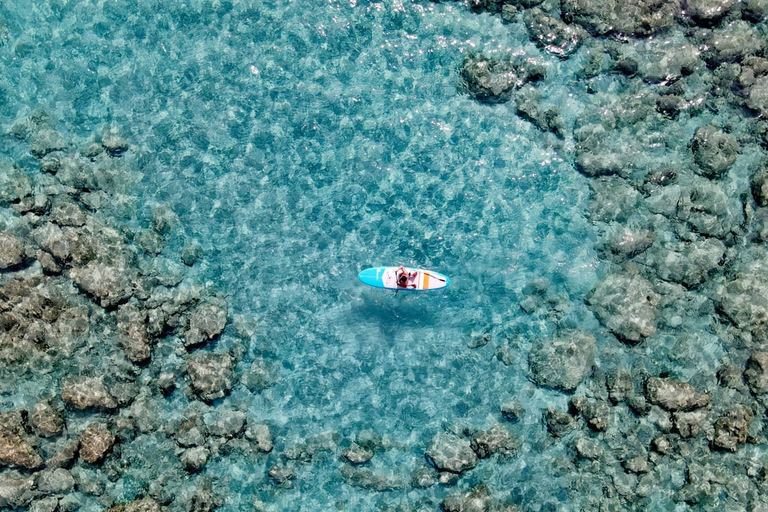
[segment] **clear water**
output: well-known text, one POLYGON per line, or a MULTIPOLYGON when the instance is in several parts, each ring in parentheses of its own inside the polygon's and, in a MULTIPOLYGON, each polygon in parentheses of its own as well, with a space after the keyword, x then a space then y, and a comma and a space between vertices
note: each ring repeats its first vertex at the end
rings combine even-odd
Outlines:
MULTIPOLYGON (((514 396, 528 409, 523 422, 510 428, 523 442, 520 456, 509 462, 485 461, 461 480, 459 490, 484 481, 500 497, 530 508, 551 500, 569 508, 564 476, 552 472, 549 462, 567 450, 551 442, 539 420, 549 404, 564 408, 569 397, 531 384, 526 374, 529 341, 555 329, 542 315, 527 315, 519 309, 523 286, 532 278, 545 278, 570 307, 560 325, 581 327, 598 335, 598 363, 626 360, 628 349, 607 338, 581 300, 595 282, 600 265, 593 246, 597 235, 585 215, 589 187, 565 156, 568 146, 517 117, 512 105, 486 106, 460 93, 457 68, 467 51, 522 51, 544 62, 550 77, 541 89, 544 102, 558 105, 569 123, 586 107, 571 79, 585 57, 581 52, 565 63, 542 54, 530 41, 521 24, 503 25, 498 17, 473 14, 463 4, 422 2, 201 1, 15 1, 2 4, 0 15, 13 39, 1 47, 0 118, 6 125, 35 106, 50 112, 59 131, 87 139, 108 122, 122 128, 136 153, 135 206, 122 220, 130 225, 146 227, 152 206, 169 205, 181 220, 165 253, 174 258, 185 241, 197 239, 206 254, 185 278, 210 284, 227 293, 231 318, 258 323, 256 334, 246 342, 234 335, 231 325, 217 345, 219 350, 243 345, 242 372, 258 357, 278 367, 276 385, 255 395, 240 384, 222 404, 247 408, 249 421, 270 422, 276 438, 276 452, 255 462, 234 454, 211 461, 197 480, 212 476, 226 496, 226 510, 244 510, 257 498, 277 510, 374 510, 386 504, 436 509, 440 499, 457 488, 373 492, 344 484, 335 454, 321 454, 310 464, 300 465, 293 489, 276 489, 265 475, 281 451, 322 433, 335 432, 346 438, 371 428, 389 440, 390 449, 374 457, 373 470, 404 477, 421 463, 430 440, 440 429, 459 423, 485 428, 500 420, 499 405, 514 396), (355 277, 363 267, 393 264, 424 266, 451 276, 452 286, 443 293, 394 295, 362 287, 355 277), (516 361, 504 366, 494 352, 512 339, 516 361), (479 332, 492 335, 488 346, 470 351, 466 344, 479 332)), ((158 440, 149 435, 121 448, 133 465, 129 476, 107 487, 118 502, 141 494, 173 456, 153 458, 158 440)), ((189 400, 176 394, 161 410, 164 419, 180 416, 189 400)), ((24 161, 24 146, 6 139, 7 154, 24 161)), ((674 340, 653 347, 663 362, 674 340)), ((99 510, 91 497, 83 509, 99 510)))

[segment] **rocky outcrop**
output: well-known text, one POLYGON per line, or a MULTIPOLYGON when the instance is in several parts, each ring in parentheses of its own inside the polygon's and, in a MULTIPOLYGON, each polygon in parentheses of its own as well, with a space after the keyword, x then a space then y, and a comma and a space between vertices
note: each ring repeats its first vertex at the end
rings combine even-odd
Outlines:
POLYGON ((746 367, 743 373, 743 377, 749 388, 755 395, 759 395, 768 393, 768 352, 753 352, 747 362, 746 367))
POLYGON ((566 59, 578 50, 585 35, 576 26, 566 24, 559 19, 550 15, 542 9, 535 8, 526 11, 524 18, 525 25, 532 41, 550 54, 562 59, 566 59))
POLYGON ((208 461, 211 452, 206 448, 202 446, 196 446, 183 451, 180 457, 181 462, 187 470, 193 471, 197 471, 203 468, 208 461))
POLYGON ((612 333, 622 340, 632 343, 636 343, 656 333, 656 307, 660 299, 659 295, 654 292, 650 282, 640 276, 616 273, 604 277, 587 296, 587 303, 594 314, 612 333))
POLYGON ((80 445, 79 455, 82 460, 88 463, 95 464, 100 463, 111 449, 115 441, 115 437, 107 426, 102 423, 93 423, 86 428, 80 435, 79 439, 80 445))
POLYGON ((64 420, 62 412, 59 408, 54 406, 49 400, 42 400, 33 407, 29 414, 29 424, 35 434, 41 437, 51 437, 60 434, 63 430, 64 424, 64 420))
POLYGON ((686 15, 690 17, 697 25, 704 27, 711 27, 715 25, 727 15, 733 7, 737 0, 684 0, 684 8, 686 15))
POLYGON ((469 440, 447 432, 439 432, 432 440, 425 454, 428 461, 436 468, 440 471, 446 471, 454 473, 460 473, 473 468, 477 465, 478 458, 475 452, 472 448, 469 440))
POLYGON ((665 378, 651 377, 646 381, 645 390, 645 395, 648 401, 652 404, 657 405, 668 411, 685 411, 706 406, 710 404, 710 399, 709 395, 701 393, 691 384, 683 382, 670 378, 665 378))
POLYGON ((61 398, 67 404, 81 410, 91 409, 112 410, 117 407, 117 403, 108 391, 105 385, 103 377, 76 377, 63 380, 61 387, 61 398))
POLYGON ((714 436, 712 440, 712 444, 715 448, 733 452, 737 450, 741 444, 746 443, 749 431, 749 425, 754 415, 751 409, 742 405, 738 405, 722 416, 714 423, 714 436))
POLYGON ((531 377, 537 385, 550 387, 569 392, 574 390, 591 372, 596 352, 596 341, 593 336, 583 331, 572 330, 559 333, 551 338, 541 338, 535 341, 528 358, 531 377))
POLYGON ((6 270, 20 265, 26 259, 24 244, 22 240, 8 233, 0 232, 0 270, 6 270))
POLYGON ((265 424, 249 424, 245 432, 245 437, 253 442, 257 450, 266 453, 273 451, 274 444, 272 434, 269 426, 265 424))
POLYGON ((697 129, 692 140, 691 147, 695 161, 698 166, 695 171, 711 180, 723 177, 735 162, 740 152, 740 147, 735 137, 712 126, 704 126, 697 129))
POLYGON ((189 326, 185 333, 185 346, 189 348, 201 345, 213 339, 223 331, 227 321, 227 304, 223 301, 212 301, 201 304, 193 311, 189 314, 189 326))
POLYGON ((576 397, 571 400, 571 405, 572 409, 582 414, 587 423, 590 428, 596 431, 604 431, 610 426, 612 415, 611 407, 605 402, 601 400, 591 400, 584 397, 576 397))
POLYGON ((726 247, 720 240, 712 238, 703 238, 687 243, 669 244, 655 248, 645 253, 638 261, 652 268, 660 280, 675 282, 691 288, 707 282, 722 269, 725 257, 726 247))
POLYGON ((235 382, 234 363, 232 357, 228 354, 203 353, 190 356, 187 360, 186 369, 194 392, 202 399, 209 402, 227 395, 235 382))
POLYGON ((374 451, 364 446, 361 446, 355 442, 352 442, 349 447, 344 450, 341 454, 341 458, 345 461, 351 464, 356 465, 364 464, 374 457, 374 451))
POLYGON ((474 54, 466 57, 460 70, 464 90, 471 96, 481 102, 494 104, 508 101, 512 96, 515 90, 530 82, 534 82, 544 77, 545 71, 542 65, 531 59, 523 57, 494 58, 479 54, 474 54))
POLYGON ((160 512, 162 509, 160 505, 152 498, 141 498, 130 503, 114 506, 107 509, 103 512, 160 512))
POLYGON ((0 508, 7 509, 13 509, 27 506, 37 494, 34 489, 35 486, 34 477, 15 475, 4 472, 0 474, 0 508))
POLYGON ((768 260, 757 260, 745 266, 732 278, 719 287, 713 297, 718 311, 737 327, 746 331, 757 333, 765 332, 768 327, 768 276, 768 260))
POLYGON ((19 410, 15 410, 7 413, 0 414, 0 467, 7 466, 14 468, 33 469, 39 468, 43 464, 43 460, 32 445, 28 441, 25 429, 25 421, 23 412, 19 410))
POLYGON ((671 28, 674 19, 674 15, 679 8, 679 2, 675 0, 671 1, 645 0, 561 0, 561 6, 563 19, 579 24, 593 35, 600 36, 611 34, 627 34, 635 36, 649 36, 671 28))
POLYGON ((519 441, 511 434, 504 425, 497 423, 490 428, 484 431, 479 432, 473 435, 470 442, 472 448, 480 459, 487 458, 494 454, 498 454, 509 457, 516 454, 520 445, 519 441))
POLYGON ((85 266, 71 269, 69 275, 73 282, 86 294, 93 297, 99 305, 108 309, 113 308, 119 304, 127 301, 132 295, 134 288, 132 280, 127 274, 128 270, 102 263, 92 262, 85 266))
POLYGON ((768 167, 759 170, 752 176, 751 183, 751 188, 753 196, 758 205, 762 207, 768 206, 768 167))
POLYGON ((117 316, 117 323, 119 339, 127 358, 131 361, 137 364, 143 364, 149 361, 151 354, 151 339, 147 331, 147 313, 134 303, 127 303, 118 307, 117 316))

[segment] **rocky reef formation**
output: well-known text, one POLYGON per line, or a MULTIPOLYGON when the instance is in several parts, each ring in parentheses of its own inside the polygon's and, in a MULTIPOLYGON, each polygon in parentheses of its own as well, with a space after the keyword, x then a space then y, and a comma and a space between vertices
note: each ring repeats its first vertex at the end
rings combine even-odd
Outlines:
MULTIPOLYGON (((1 206, 6 213, 0 234, 0 373, 6 382, 28 379, 40 382, 40 394, 33 406, 0 412, 0 507, 8 509, 53 510, 77 510, 87 497, 96 497, 111 510, 211 509, 222 502, 200 482, 190 480, 188 496, 163 495, 162 485, 151 491, 152 475, 140 476, 150 497, 113 507, 110 486, 130 472, 122 457, 150 454, 132 444, 143 435, 154 435, 168 446, 174 443, 168 419, 157 414, 164 397, 181 388, 210 401, 222 396, 234 386, 233 357, 204 351, 187 355, 188 351, 217 341, 227 325, 228 309, 224 296, 185 280, 180 265, 155 266, 152 259, 159 258, 178 221, 168 207, 155 206, 149 228, 136 232, 110 215, 109 208, 123 198, 122 182, 134 171, 133 149, 116 126, 107 126, 91 141, 68 140, 53 128, 51 119, 41 111, 18 119, 9 132, 27 143, 39 169, 33 174, 4 161, 0 166, 1 206), (189 386, 184 386, 181 373, 159 371, 164 362, 154 360, 157 346, 178 343, 182 361, 188 357, 189 386), (169 382, 155 386, 155 376, 164 374, 169 382), (157 268, 172 269, 167 274, 157 268)), ((245 415, 240 411, 222 416, 203 428, 199 441, 181 453, 165 478, 181 478, 241 443, 250 453, 270 452, 272 443, 268 428, 254 423, 247 438, 244 434, 245 415)), ((202 255, 199 249, 192 249, 183 263, 191 266, 202 255)))
MULTIPOLYGON (((564 321, 563 305, 543 286, 528 284, 521 291, 520 308, 556 335, 530 334, 513 345, 528 354, 529 377, 538 387, 573 393, 566 407, 553 405, 537 412, 554 446, 568 446, 570 459, 553 461, 551 470, 569 482, 568 506, 588 510, 657 508, 659 502, 700 510, 719 508, 758 509, 765 505, 762 472, 749 457, 765 457, 766 377, 766 269, 763 244, 768 240, 768 175, 765 170, 766 126, 761 117, 766 111, 766 46, 759 34, 768 11, 764 2, 703 1, 595 2, 566 0, 529 5, 514 1, 515 15, 484 5, 483 9, 524 30, 540 50, 558 59, 543 60, 551 77, 577 56, 583 57, 583 69, 573 78, 584 93, 581 109, 553 130, 546 122, 544 98, 558 88, 545 78, 506 95, 516 99, 518 115, 541 130, 554 132, 574 148, 561 152, 588 181, 592 195, 586 211, 597 232, 598 279, 583 299, 589 314, 564 321), (563 335, 576 327, 592 340, 579 348, 563 335), (675 48, 659 44, 656 36, 663 35, 675 48)), ((493 510, 487 486, 446 499, 444 510, 493 510)), ((500 407, 504 417, 517 422, 524 405, 510 398, 500 407)), ((501 348, 498 358, 508 366, 520 360, 501 348)))

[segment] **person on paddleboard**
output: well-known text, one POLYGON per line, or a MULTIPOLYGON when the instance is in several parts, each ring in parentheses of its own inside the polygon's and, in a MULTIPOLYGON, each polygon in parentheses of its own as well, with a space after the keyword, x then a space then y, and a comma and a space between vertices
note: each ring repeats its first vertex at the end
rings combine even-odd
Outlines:
POLYGON ((415 272, 411 273, 407 272, 402 265, 396 270, 397 282, 398 287, 406 288, 410 286, 414 288, 417 287, 416 283, 408 283, 409 279, 416 277, 417 273, 415 272))

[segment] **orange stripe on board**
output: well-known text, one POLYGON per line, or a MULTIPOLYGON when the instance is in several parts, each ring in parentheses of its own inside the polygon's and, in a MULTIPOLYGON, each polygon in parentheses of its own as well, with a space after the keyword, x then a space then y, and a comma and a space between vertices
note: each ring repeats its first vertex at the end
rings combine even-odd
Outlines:
POLYGON ((424 272, 423 288, 421 289, 428 289, 429 278, 429 274, 426 272, 424 272))

